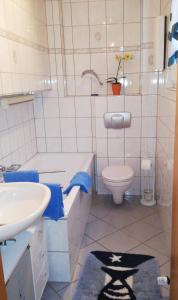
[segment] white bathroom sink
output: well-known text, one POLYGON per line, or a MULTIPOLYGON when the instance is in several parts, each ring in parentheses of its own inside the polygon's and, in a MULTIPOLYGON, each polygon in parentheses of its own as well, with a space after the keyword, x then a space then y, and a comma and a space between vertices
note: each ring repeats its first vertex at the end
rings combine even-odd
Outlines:
POLYGON ((17 183, 1 183, 0 186, 0 242, 8 239, 23 231, 33 224, 37 219, 41 217, 49 202, 51 194, 49 189, 44 185, 36 183, 21 182, 17 183))

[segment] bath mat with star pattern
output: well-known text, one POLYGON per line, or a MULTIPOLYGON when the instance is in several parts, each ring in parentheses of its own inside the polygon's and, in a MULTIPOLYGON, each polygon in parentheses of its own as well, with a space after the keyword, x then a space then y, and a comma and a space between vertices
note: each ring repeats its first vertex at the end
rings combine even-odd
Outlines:
POLYGON ((158 263, 154 257, 146 255, 110 252, 94 251, 89 254, 87 258, 74 295, 73 300, 162 300, 160 288, 157 283, 157 277, 160 275, 158 263))

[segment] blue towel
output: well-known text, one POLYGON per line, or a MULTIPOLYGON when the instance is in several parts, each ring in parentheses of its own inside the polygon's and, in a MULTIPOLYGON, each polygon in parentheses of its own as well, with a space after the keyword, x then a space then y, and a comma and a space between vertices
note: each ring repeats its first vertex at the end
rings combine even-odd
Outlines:
MULTIPOLYGON (((46 209, 43 215, 44 216, 56 221, 60 218, 64 216, 64 212, 63 199, 61 187, 57 184, 46 184, 48 183, 44 184, 50 189, 51 193, 51 198, 47 208, 46 209)), ((7 182, 34 182, 39 183, 39 175, 37 171, 19 171, 15 172, 7 172, 3 174, 4 176, 4 181, 7 182)))
POLYGON ((4 178, 4 181, 8 183, 9 182, 39 182, 39 175, 37 171, 33 171, 33 170, 31 171, 22 171, 10 172, 6 172, 3 174, 4 178))
POLYGON ((43 215, 44 216, 56 221, 64 216, 64 209, 62 192, 61 187, 60 188, 59 184, 47 183, 43 183, 50 189, 51 193, 51 199, 48 206, 45 211, 43 215))
POLYGON ((90 175, 86 172, 78 172, 72 179, 70 182, 70 184, 66 189, 64 192, 64 194, 69 194, 69 193, 74 186, 80 186, 81 191, 86 192, 84 193, 88 193, 90 188, 91 188, 92 184, 92 180, 90 175))

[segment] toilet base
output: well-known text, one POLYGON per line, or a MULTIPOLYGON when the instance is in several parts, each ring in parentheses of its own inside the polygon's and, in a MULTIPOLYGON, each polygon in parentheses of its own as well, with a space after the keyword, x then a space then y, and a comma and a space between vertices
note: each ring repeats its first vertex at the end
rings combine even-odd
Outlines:
POLYGON ((124 199, 124 194, 125 193, 121 192, 116 191, 118 192, 113 192, 112 196, 113 194, 113 199, 114 203, 118 205, 122 203, 124 199))

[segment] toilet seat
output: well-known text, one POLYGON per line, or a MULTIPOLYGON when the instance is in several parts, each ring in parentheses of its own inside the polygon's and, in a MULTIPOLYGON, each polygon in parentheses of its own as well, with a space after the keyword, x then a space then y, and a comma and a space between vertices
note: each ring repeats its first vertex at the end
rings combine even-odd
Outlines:
POLYGON ((118 165, 112 165, 114 166, 109 166, 103 169, 102 173, 102 177, 109 182, 121 182, 130 180, 134 176, 134 172, 133 169, 128 166, 118 165))

